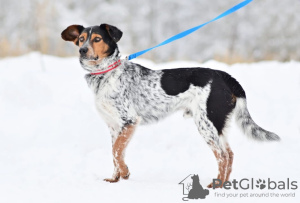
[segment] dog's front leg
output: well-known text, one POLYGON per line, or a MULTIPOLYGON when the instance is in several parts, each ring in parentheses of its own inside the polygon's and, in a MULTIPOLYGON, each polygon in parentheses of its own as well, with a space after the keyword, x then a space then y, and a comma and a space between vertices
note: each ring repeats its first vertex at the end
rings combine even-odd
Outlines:
MULTIPOLYGON (((118 166, 117 168, 117 164, 114 158, 113 159, 114 167, 114 171, 112 177, 113 178, 108 178, 104 179, 104 181, 111 182, 111 183, 116 182, 118 182, 120 177, 120 172, 118 166)), ((117 138, 120 132, 120 130, 115 130, 118 128, 110 126, 109 127, 112 140, 112 150, 114 147, 114 145, 117 138)))
POLYGON ((130 174, 127 166, 124 161, 126 147, 127 147, 137 125, 138 124, 128 124, 123 126, 123 127, 116 137, 113 136, 112 140, 113 144, 112 150, 113 156, 114 165, 115 167, 114 172, 112 178, 104 179, 105 181, 110 182, 118 182, 120 177, 124 179, 128 179, 130 174))

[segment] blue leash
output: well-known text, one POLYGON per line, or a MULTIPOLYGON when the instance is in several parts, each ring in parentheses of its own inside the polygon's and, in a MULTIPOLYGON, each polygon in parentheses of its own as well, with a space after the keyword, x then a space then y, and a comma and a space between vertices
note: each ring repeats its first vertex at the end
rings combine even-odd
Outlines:
POLYGON ((192 28, 188 30, 182 32, 170 38, 155 46, 142 51, 137 52, 128 56, 128 60, 130 60, 136 58, 141 55, 144 54, 149 51, 156 48, 167 44, 173 41, 177 40, 186 36, 194 32, 204 26, 210 23, 226 16, 238 10, 253 1, 254 0, 246 0, 240 3, 228 10, 223 13, 215 18, 209 21, 198 26, 192 28))

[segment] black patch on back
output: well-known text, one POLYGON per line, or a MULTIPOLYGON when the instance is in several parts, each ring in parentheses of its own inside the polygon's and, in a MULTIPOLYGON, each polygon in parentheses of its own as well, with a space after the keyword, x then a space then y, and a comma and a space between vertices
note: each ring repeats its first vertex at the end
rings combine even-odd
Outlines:
POLYGON ((170 69, 162 70, 163 74, 161 80, 161 85, 166 94, 173 96, 177 95, 184 92, 189 89, 191 83, 192 84, 196 86, 204 87, 209 81, 212 77, 210 69, 198 68, 181 68, 179 69, 170 69))

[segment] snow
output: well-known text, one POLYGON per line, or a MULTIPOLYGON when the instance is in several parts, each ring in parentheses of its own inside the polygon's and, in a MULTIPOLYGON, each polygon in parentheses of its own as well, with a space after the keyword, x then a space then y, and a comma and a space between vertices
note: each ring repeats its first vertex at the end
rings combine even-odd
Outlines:
MULTIPOLYGON (((157 124, 139 127, 128 147, 126 158, 131 174, 129 180, 122 180, 114 185, 101 180, 112 175, 113 169, 110 134, 106 126, 98 115, 94 106, 92 93, 88 88, 83 77, 85 73, 80 66, 77 58, 60 58, 32 53, 21 57, 1 59, 0 64, 0 202, 11 203, 34 203, 41 202, 45 203, 84 202, 182 202, 182 185, 177 184, 190 174, 199 174, 202 186, 208 185, 217 174, 217 167, 215 158, 197 131, 192 119, 184 119, 181 112, 175 114, 157 124)), ((148 60, 136 59, 136 62, 152 68, 190 67, 199 66, 223 70, 233 75, 242 85, 246 91, 248 100, 248 108, 254 120, 261 126, 278 134, 283 140, 278 143, 261 143, 249 140, 239 130, 233 121, 228 132, 229 141, 235 155, 231 179, 258 178, 284 181, 288 178, 299 182, 300 174, 299 153, 300 135, 300 105, 300 63, 294 61, 283 63, 272 61, 248 64, 227 65, 216 61, 209 61, 203 64, 189 61, 177 61, 161 64, 156 64, 148 60)), ((222 198, 214 196, 215 191, 228 193, 261 192, 258 188, 252 191, 238 190, 234 191, 210 189, 210 193, 205 200, 212 202, 281 202, 300 202, 300 190, 274 190, 262 192, 296 192, 296 197, 276 198, 222 198)))

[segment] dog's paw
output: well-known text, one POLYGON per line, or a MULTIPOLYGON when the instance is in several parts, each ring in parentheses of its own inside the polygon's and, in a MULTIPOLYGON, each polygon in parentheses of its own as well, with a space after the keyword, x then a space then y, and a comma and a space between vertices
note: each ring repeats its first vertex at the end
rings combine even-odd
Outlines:
POLYGON ((213 184, 214 183, 210 183, 207 187, 208 188, 212 188, 213 184))
POLYGON ((128 180, 127 179, 129 178, 130 174, 129 172, 125 175, 121 175, 122 179, 128 180))
POLYGON ((119 174, 114 174, 112 178, 108 178, 104 179, 104 181, 112 183, 114 183, 118 182, 120 178, 120 174, 118 173, 119 174))
POLYGON ((120 171, 120 175, 122 178, 123 179, 127 180, 129 178, 130 174, 128 167, 127 166, 122 170, 120 171))
POLYGON ((115 177, 117 178, 108 178, 104 179, 104 181, 112 183, 115 183, 119 181, 119 177, 115 177))

